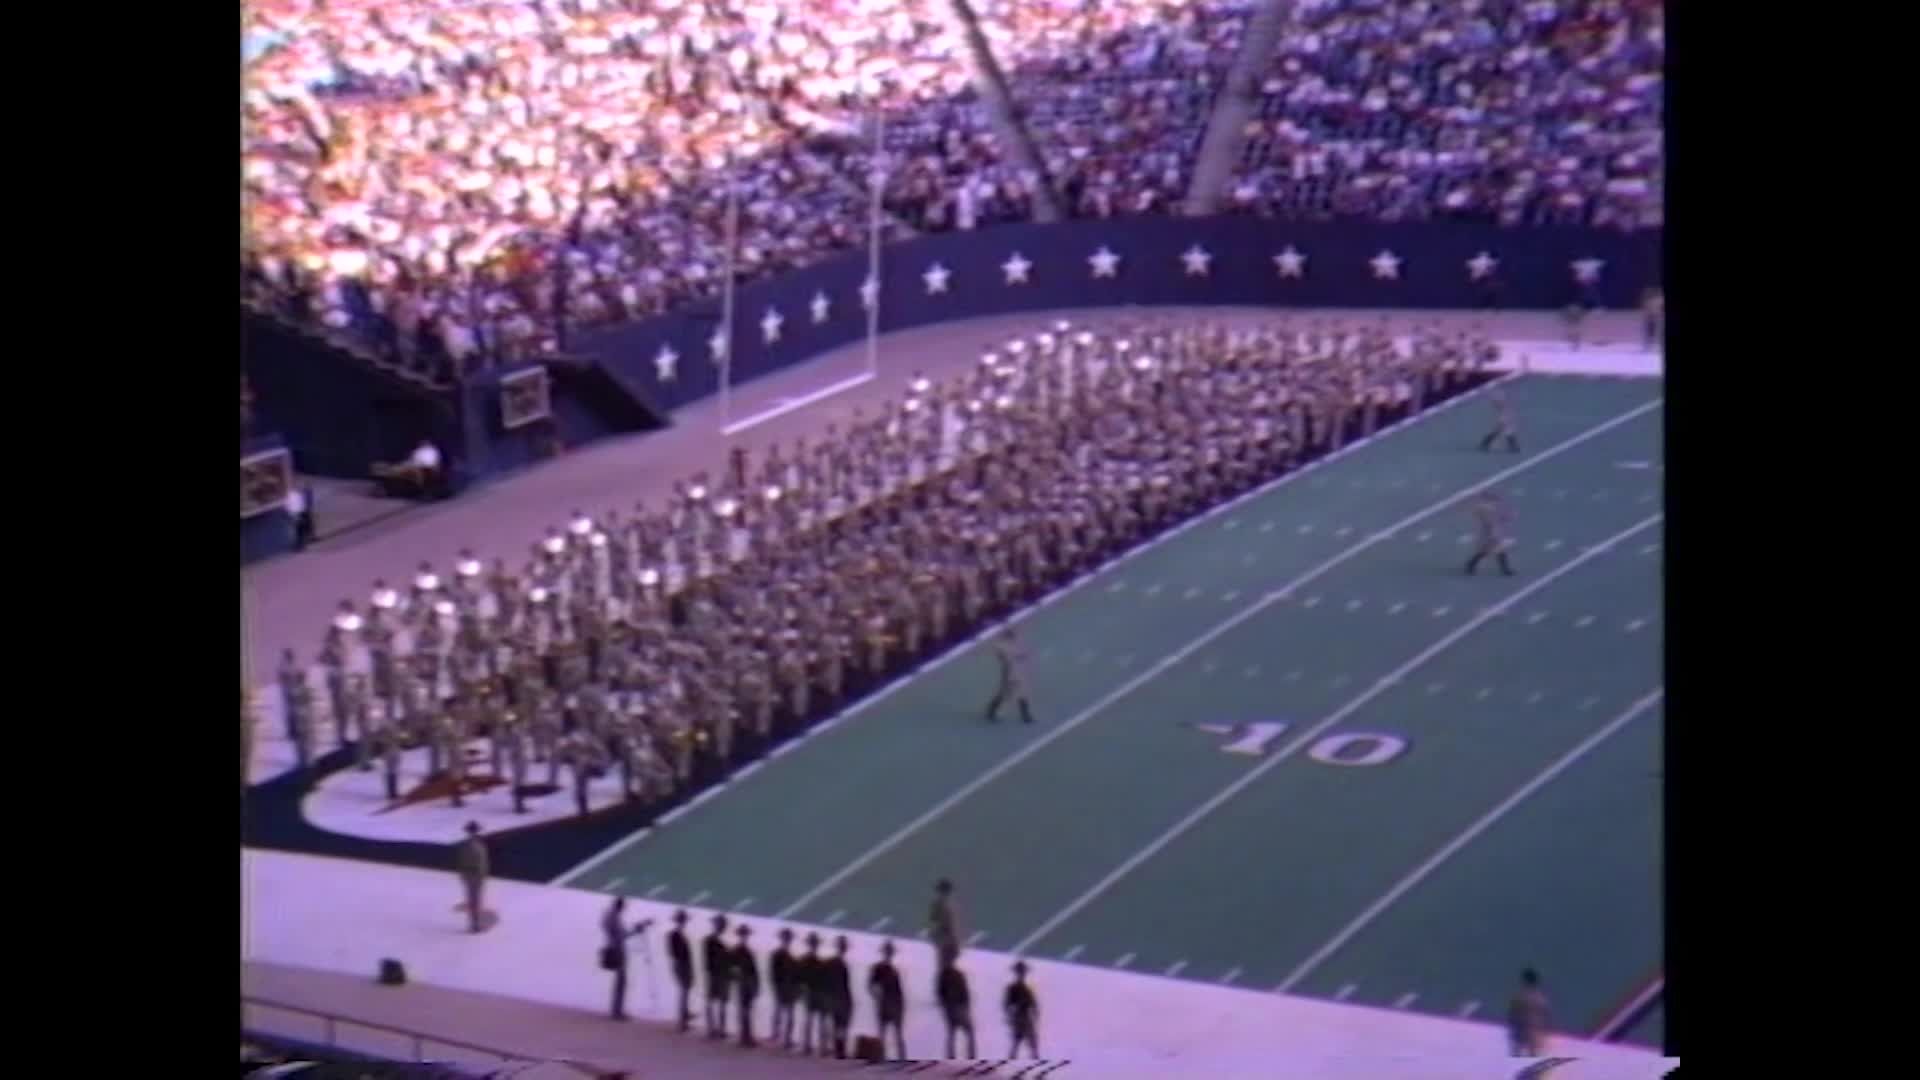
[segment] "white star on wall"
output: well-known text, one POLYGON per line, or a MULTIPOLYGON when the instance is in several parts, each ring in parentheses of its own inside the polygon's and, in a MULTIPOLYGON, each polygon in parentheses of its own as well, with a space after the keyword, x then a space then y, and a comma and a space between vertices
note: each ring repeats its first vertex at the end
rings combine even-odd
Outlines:
POLYGON ((772 344, 780 340, 780 334, 784 319, 775 309, 770 307, 766 312, 760 323, 763 334, 764 343, 772 344))
POLYGON ((1466 262, 1471 280, 1476 281, 1488 278, 1498 266, 1498 260, 1491 256, 1488 252, 1482 251, 1466 262))
POLYGON ((1180 255, 1184 268, 1185 276, 1208 276, 1212 255, 1197 244, 1180 255))
POLYGON ((708 344, 712 361, 717 364, 727 355, 728 337, 725 327, 717 327, 708 340, 708 344))
POLYGON ((861 285, 858 291, 864 309, 871 310, 876 306, 880 289, 877 279, 869 276, 861 285))
POLYGON ((1398 280, 1400 267, 1402 260, 1389 251, 1383 250, 1370 261, 1374 277, 1379 280, 1398 280))
POLYGON ((948 281, 952 273, 940 263, 934 263, 923 275, 923 281, 928 295, 943 294, 948 291, 948 281))
POLYGON ((1598 281, 1601 271, 1605 264, 1603 260, 1592 258, 1575 259, 1570 264, 1576 281, 1581 284, 1593 284, 1598 281))
POLYGON ((673 350, 670 344, 663 344, 653 361, 655 366, 658 382, 673 382, 677 373, 678 354, 673 350))
POLYGON ((824 292, 817 291, 810 304, 812 320, 814 324, 821 324, 827 321, 830 309, 830 301, 824 292))
POLYGON ((1306 261, 1306 257, 1290 244, 1285 250, 1272 257, 1281 278, 1299 278, 1303 276, 1306 261))
POLYGON ((1112 278, 1117 276, 1117 271, 1121 257, 1103 245, 1100 249, 1088 258, 1093 278, 1112 278))
POLYGON ((1001 266, 1005 279, 1005 284, 1010 285, 1027 283, 1032 263, 1019 252, 1015 252, 1008 261, 1001 266))

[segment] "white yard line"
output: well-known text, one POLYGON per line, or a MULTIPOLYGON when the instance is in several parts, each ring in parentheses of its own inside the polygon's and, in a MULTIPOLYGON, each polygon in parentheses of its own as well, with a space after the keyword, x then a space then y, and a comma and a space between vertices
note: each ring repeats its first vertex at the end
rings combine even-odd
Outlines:
MULTIPOLYGON (((1016 766, 1214 641, 1306 585, 1404 529, 1451 508, 1466 498, 1560 455, 1663 406, 1663 399, 1655 399, 1618 415, 1529 458, 1470 485, 1366 537, 1232 615, 1166 657, 1126 680, 1107 694, 982 773, 866 851, 778 912, 777 917, 786 920, 1016 766)), ((911 681, 898 679, 881 694, 911 681)))
POLYGON ((1662 975, 1643 987, 1638 994, 1604 1022, 1595 1033, 1593 1038, 1600 1041, 1610 1041, 1618 1037, 1625 1026, 1635 1015, 1664 990, 1664 976, 1662 975))
POLYGON ((1287 992, 1368 926, 1396 902, 1472 841, 1530 796, 1555 778, 1616 732, 1662 700, 1665 690, 1655 689, 1573 748, 1488 812, 1408 874, 1299 965, 1278 988, 1287 992))
POLYGON ((1625 540, 1659 523, 1662 515, 1656 514, 1592 547, 1471 618, 1404 663, 1327 717, 1301 731, 1292 741, 1187 815, 1021 940, 1011 951, 1021 953, 1109 890, 1114 885, 1251 784, 1286 761, 1313 740, 1404 680, 1412 673, 1498 615, 1625 540))

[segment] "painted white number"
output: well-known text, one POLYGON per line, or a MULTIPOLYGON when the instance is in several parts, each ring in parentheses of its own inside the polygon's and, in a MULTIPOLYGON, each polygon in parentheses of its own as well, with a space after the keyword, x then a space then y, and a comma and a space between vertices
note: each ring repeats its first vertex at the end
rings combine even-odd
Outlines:
MULTIPOLYGON (((1345 767, 1383 765, 1401 756, 1409 746, 1401 737, 1377 733, 1344 733, 1321 737, 1306 750, 1308 757, 1322 764, 1345 767)), ((1288 723, 1268 721, 1231 727, 1211 724, 1194 725, 1207 734, 1236 736, 1219 748, 1224 752, 1248 756, 1264 756, 1270 746, 1290 729, 1288 723)))
POLYGON ((1341 766, 1372 766, 1384 764, 1400 756, 1408 746, 1405 741, 1392 735, 1365 733, 1348 733, 1328 736, 1315 743, 1308 751, 1309 757, 1323 764, 1341 766), (1347 753, 1353 747, 1367 747, 1361 753, 1347 753))
POLYGON ((1288 724, 1276 722, 1256 722, 1248 725, 1240 737, 1221 747, 1224 752, 1254 756, 1263 756, 1268 745, 1280 737, 1288 728, 1288 724))

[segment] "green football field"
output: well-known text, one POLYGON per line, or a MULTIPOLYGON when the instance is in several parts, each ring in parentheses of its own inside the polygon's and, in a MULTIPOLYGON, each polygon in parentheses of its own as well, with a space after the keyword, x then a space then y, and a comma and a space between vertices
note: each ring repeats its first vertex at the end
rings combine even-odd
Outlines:
MULTIPOLYGON (((1480 453, 1491 412, 1478 398, 1435 412, 1210 515, 1065 591, 1024 619, 1038 723, 982 722, 995 667, 984 648, 964 647, 745 774, 689 810, 573 871, 566 883, 671 902, 896 934, 919 933, 935 878, 952 878, 977 947, 1446 1015, 1497 1016, 1525 965, 1544 973, 1562 1030, 1595 1033, 1661 980, 1661 399, 1660 380, 1527 375, 1506 384, 1523 424, 1521 453, 1480 453), (1516 577, 1462 574, 1472 524, 1462 496, 1490 481, 1517 510, 1516 577)), ((1629 1035, 1657 1043, 1658 1010, 1642 1010, 1629 1035)))

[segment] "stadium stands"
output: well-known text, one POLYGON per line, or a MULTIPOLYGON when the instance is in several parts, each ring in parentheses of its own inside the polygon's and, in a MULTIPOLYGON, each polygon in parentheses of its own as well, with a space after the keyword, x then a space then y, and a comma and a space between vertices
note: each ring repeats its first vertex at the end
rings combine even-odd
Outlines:
POLYGON ((1664 7, 1656 0, 1302 0, 1272 59, 1228 206, 1273 216, 1411 221, 1438 219, 1634 228, 1660 223, 1664 7))
MULTIPOLYGON (((757 0, 570 0, 533 5, 377 0, 325 4, 272 0, 245 7, 249 42, 243 120, 249 288, 257 301, 440 381, 484 361, 527 359, 559 348, 565 331, 658 313, 714 293, 724 258, 725 216, 716 176, 732 167, 743 185, 738 266, 746 280, 803 266, 865 242, 871 115, 887 117, 889 237, 1027 219, 1042 183, 1058 189, 1069 212, 1092 216, 1167 212, 1189 184, 1202 130, 1258 0, 1205 3, 1048 3, 846 0, 795 7, 757 0), (1018 168, 967 61, 966 20, 974 18, 1049 175, 1018 168)), ((1479 0, 1456 5, 1400 0, 1299 2, 1271 67, 1228 204, 1266 215, 1411 220, 1445 217, 1634 226, 1658 219, 1662 9, 1648 0, 1479 0)))

